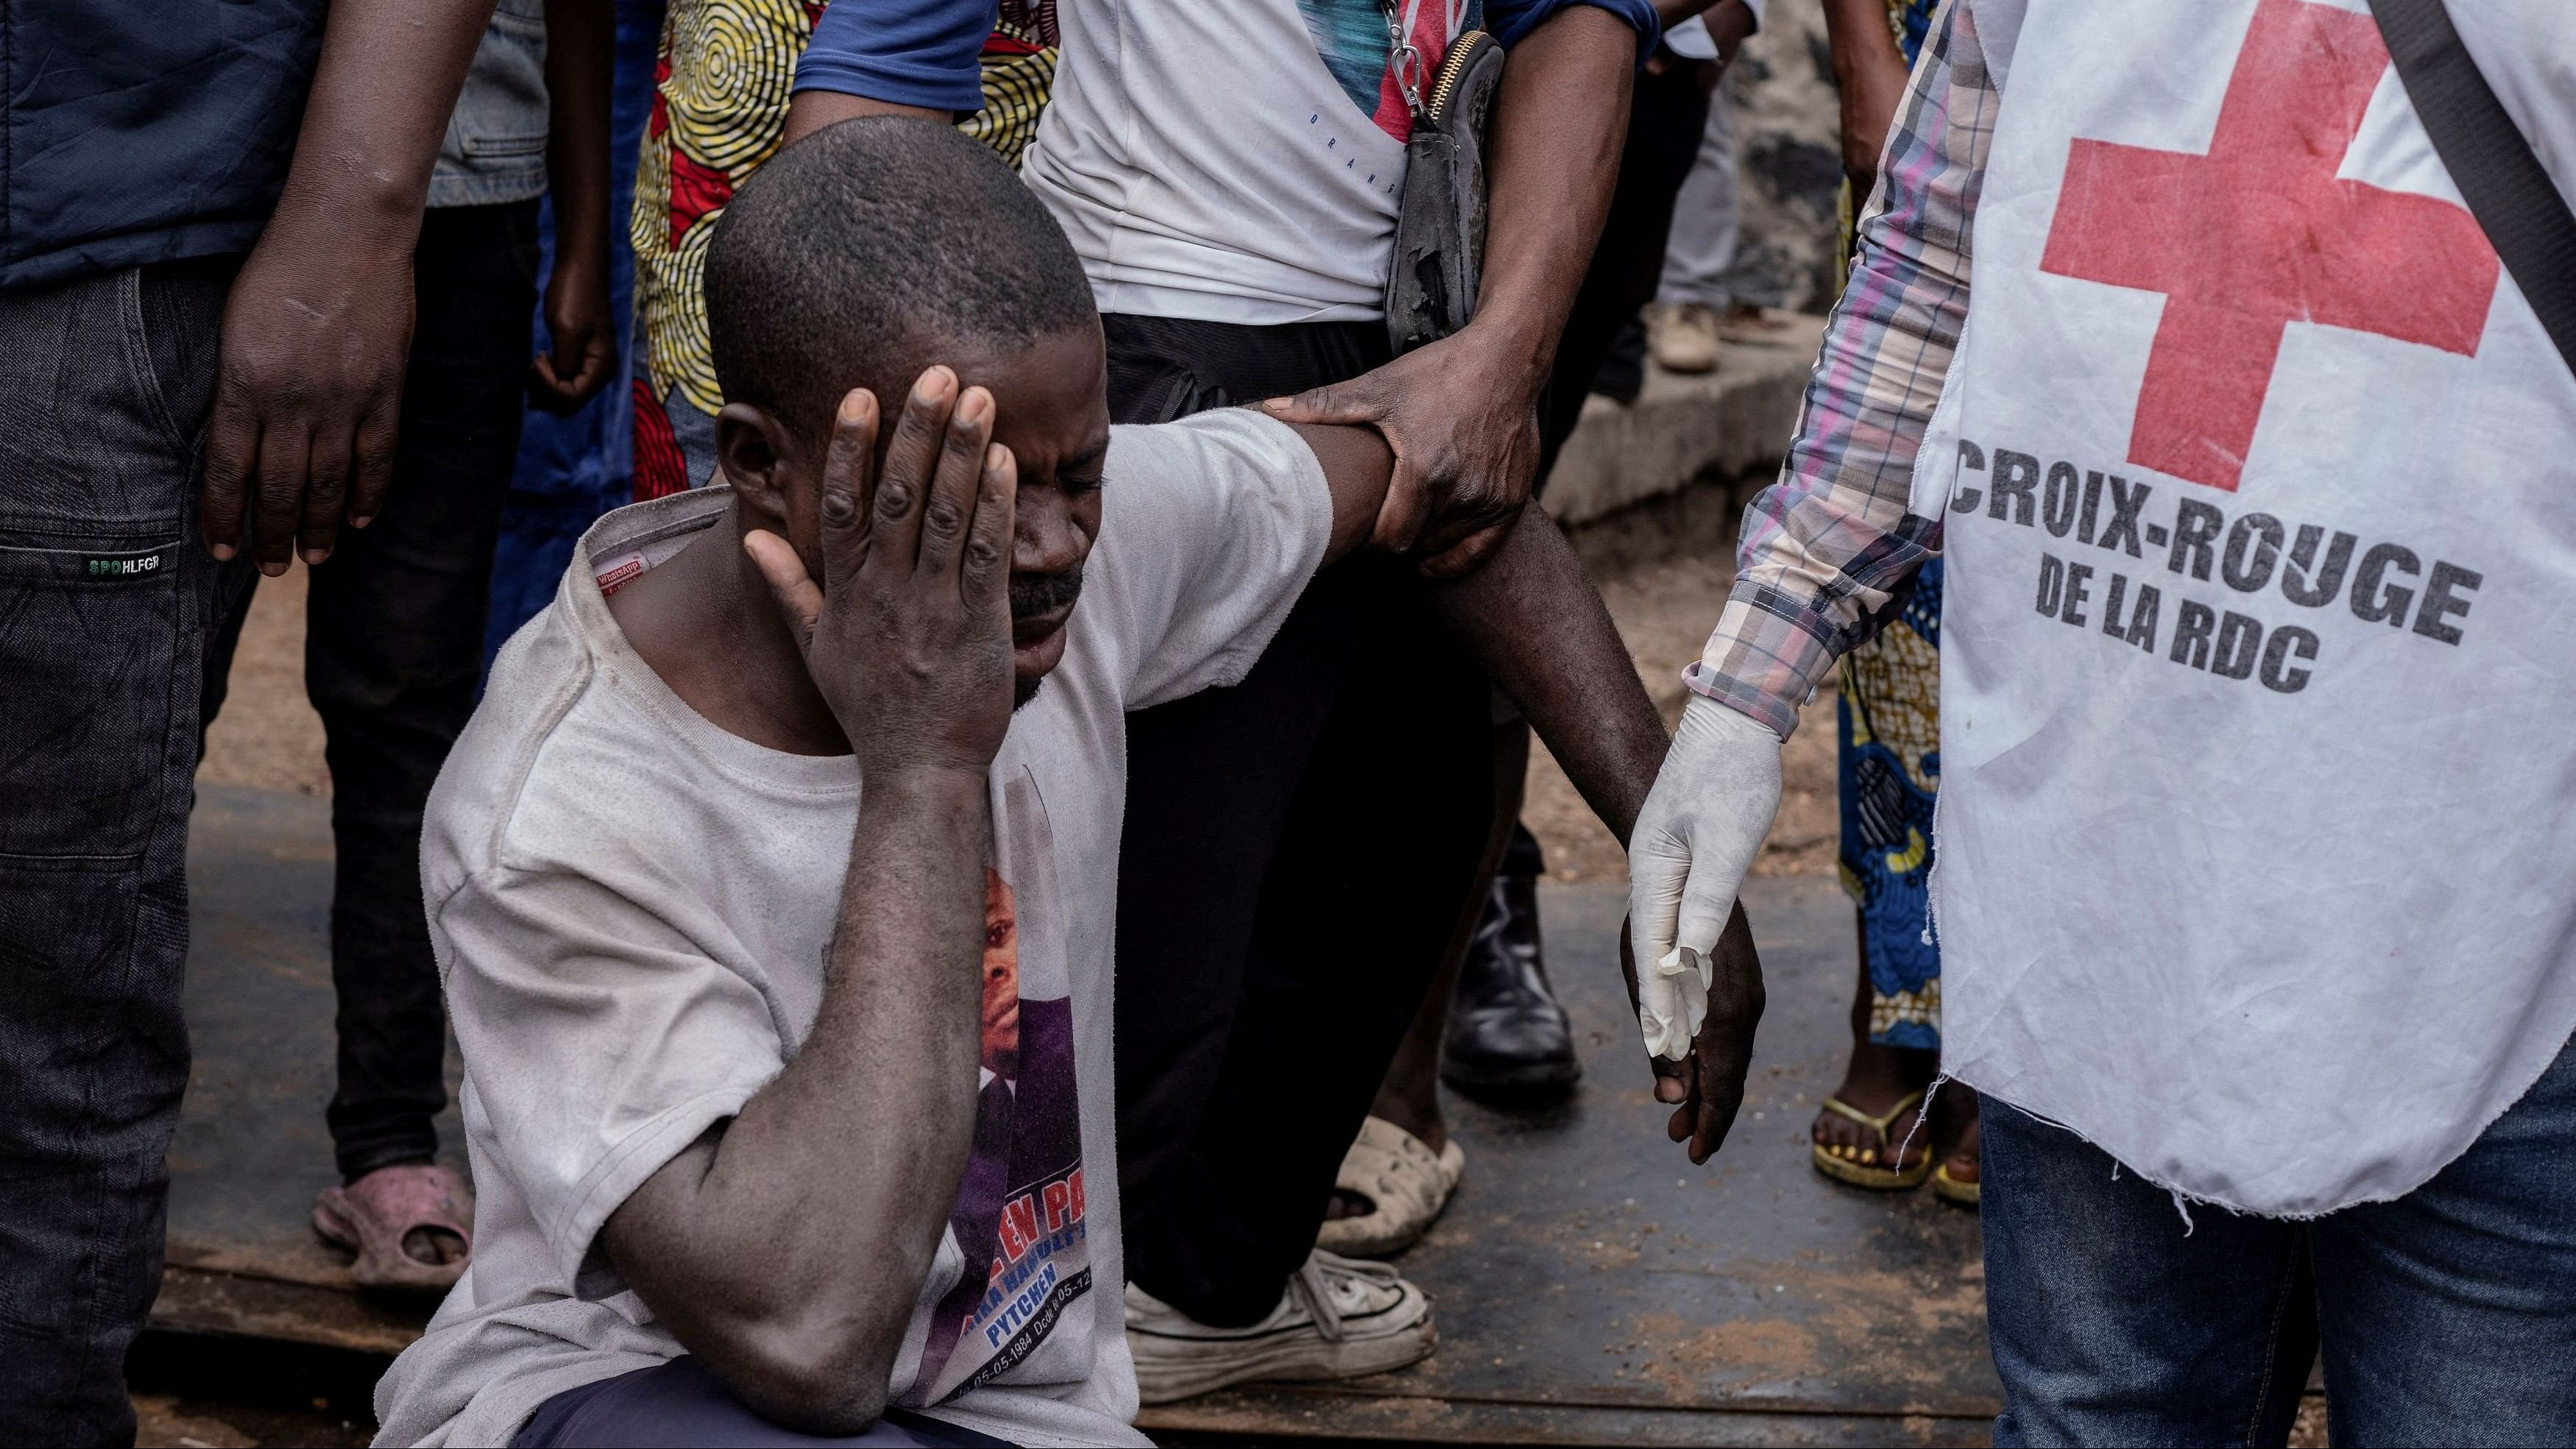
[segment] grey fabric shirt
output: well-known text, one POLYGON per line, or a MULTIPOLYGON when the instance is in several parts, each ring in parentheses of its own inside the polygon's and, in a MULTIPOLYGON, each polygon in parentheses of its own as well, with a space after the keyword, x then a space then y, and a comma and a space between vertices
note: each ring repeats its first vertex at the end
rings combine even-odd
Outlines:
POLYGON ((478 48, 437 158, 426 203, 432 208, 517 202, 542 195, 547 187, 545 157, 549 126, 548 95, 544 79, 545 39, 543 0, 500 0, 478 48))

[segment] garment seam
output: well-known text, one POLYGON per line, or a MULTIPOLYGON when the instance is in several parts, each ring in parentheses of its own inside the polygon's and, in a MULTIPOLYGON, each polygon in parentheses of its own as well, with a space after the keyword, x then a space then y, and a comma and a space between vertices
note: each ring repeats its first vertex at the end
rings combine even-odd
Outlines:
POLYGON ((138 265, 125 269, 120 275, 117 299, 127 365, 165 440, 182 457, 194 454, 193 441, 186 437, 169 408, 166 390, 151 353, 150 333, 143 303, 144 268, 138 265))
POLYGON ((2259 1369, 2252 1415, 2246 1425, 2243 1440, 2248 1449, 2255 1449, 2272 1395, 2273 1372, 2279 1357, 2282 1326, 2296 1287, 2298 1254, 2303 1245, 2303 1233, 2296 1235, 2302 1242, 2296 1243, 2283 1270, 2284 1278, 2276 1292, 2270 1324, 2267 1330, 2265 1352, 2259 1369))

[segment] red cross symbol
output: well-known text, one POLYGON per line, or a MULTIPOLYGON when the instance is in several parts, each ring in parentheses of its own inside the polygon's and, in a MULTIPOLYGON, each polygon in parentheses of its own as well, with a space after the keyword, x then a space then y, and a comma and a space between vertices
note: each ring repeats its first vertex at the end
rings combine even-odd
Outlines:
POLYGON ((2289 321, 2366 331, 2467 356, 2477 351, 2498 277, 2499 261, 2471 213, 2442 199, 2382 189, 2336 175, 2389 60, 2370 16, 2304 0, 2260 0, 2229 82, 2208 155, 2194 155, 2081 138, 2074 140, 2041 269, 2062 276, 2163 293, 2166 298, 2140 392, 2127 457, 2134 464, 2232 492, 2237 487, 2289 321))

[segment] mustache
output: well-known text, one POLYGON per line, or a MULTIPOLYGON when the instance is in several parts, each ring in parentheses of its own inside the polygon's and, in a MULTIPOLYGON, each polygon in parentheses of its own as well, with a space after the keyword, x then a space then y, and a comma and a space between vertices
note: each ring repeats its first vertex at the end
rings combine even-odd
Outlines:
POLYGON ((1083 571, 1080 565, 1061 572, 1044 574, 1014 574, 1009 578, 1008 589, 1011 614, 1015 620, 1031 618, 1070 606, 1078 599, 1083 583, 1083 571))

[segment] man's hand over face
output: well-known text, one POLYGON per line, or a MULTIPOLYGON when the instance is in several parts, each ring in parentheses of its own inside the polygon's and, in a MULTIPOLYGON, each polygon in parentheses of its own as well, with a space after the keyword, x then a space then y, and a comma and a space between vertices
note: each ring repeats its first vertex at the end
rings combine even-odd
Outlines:
POLYGON ((1290 422, 1374 425, 1395 453, 1394 471, 1370 544, 1393 553, 1422 548, 1425 575, 1451 578, 1473 570, 1499 546, 1529 495, 1539 452, 1534 393, 1520 383, 1527 359, 1497 358, 1472 325, 1457 334, 1409 353, 1357 378, 1265 404, 1271 415, 1290 422))
POLYGON ((752 531, 743 540, 802 644, 807 670, 848 737, 868 778, 919 770, 985 773, 1002 740, 1013 709, 1013 654, 1008 582, 1014 534, 1015 464, 1008 450, 991 443, 995 403, 983 387, 959 390, 953 371, 935 366, 923 374, 907 399, 881 472, 871 480, 879 420, 875 397, 857 389, 842 399, 818 491, 820 582, 792 546, 772 532, 752 531))
POLYGON ((217 558, 233 558, 249 522, 261 571, 281 575, 297 550, 308 563, 320 563, 332 553, 341 521, 362 528, 381 510, 390 477, 415 306, 411 252, 361 240, 282 236, 274 225, 251 254, 231 289, 222 321, 218 373, 207 441, 201 508, 204 539, 217 558))

